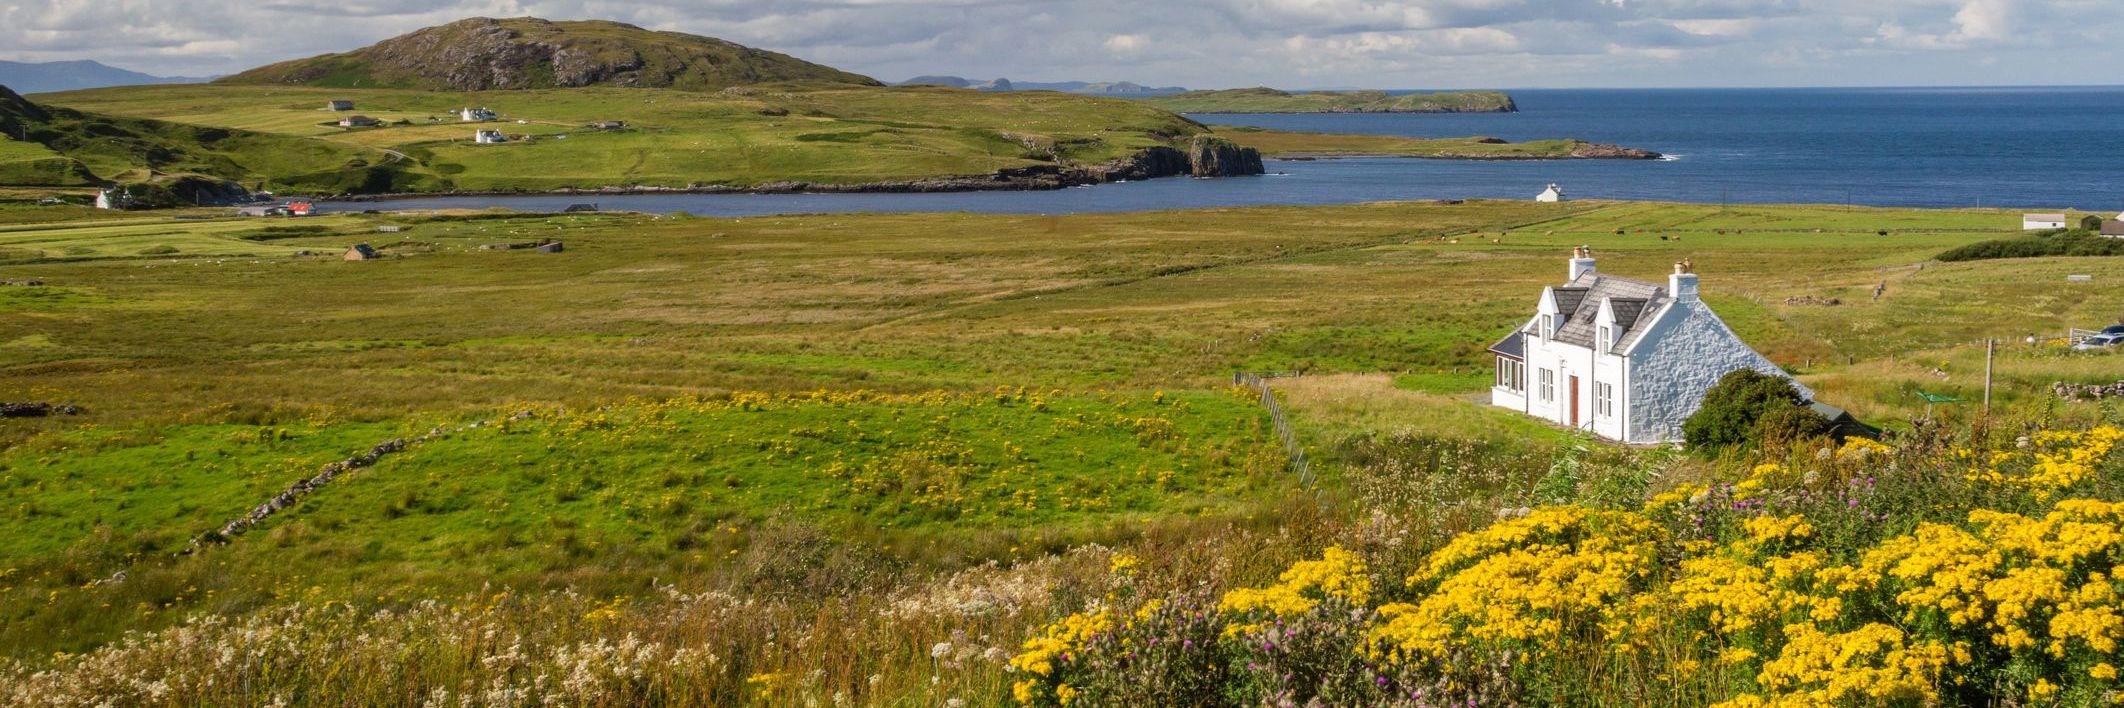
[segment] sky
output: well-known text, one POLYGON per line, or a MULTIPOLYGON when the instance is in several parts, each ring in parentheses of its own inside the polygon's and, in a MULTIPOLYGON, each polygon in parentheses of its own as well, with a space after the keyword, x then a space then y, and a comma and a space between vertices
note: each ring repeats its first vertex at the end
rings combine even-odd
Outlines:
POLYGON ((473 16, 617 20, 655 29, 710 35, 897 82, 924 73, 1019 80, 1122 80, 1197 88, 1484 88, 2051 85, 2124 83, 2113 68, 2124 65, 2124 1, 2112 0, 1188 0, 9 0, 0 6, 0 59, 27 61, 90 59, 157 75, 219 75, 271 62, 358 47, 415 29, 473 16))

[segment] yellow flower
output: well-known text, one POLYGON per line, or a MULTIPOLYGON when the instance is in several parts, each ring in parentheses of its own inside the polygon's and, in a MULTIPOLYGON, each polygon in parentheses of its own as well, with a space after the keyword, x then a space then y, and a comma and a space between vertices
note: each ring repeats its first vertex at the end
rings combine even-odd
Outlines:
POLYGON ((1227 593, 1219 602, 1219 610, 1228 613, 1242 613, 1264 610, 1279 616, 1300 614, 1310 610, 1324 598, 1340 598, 1360 607, 1368 602, 1372 590, 1367 565, 1355 554, 1335 545, 1325 550, 1320 560, 1297 562, 1279 576, 1279 583, 1266 588, 1244 588, 1227 593))

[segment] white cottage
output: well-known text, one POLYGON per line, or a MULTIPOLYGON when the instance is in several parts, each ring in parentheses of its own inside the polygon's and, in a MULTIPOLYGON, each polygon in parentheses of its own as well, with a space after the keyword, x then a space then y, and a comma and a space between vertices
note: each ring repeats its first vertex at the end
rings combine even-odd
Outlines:
POLYGON ((508 140, 504 134, 497 130, 477 130, 475 136, 475 142, 479 144, 494 144, 507 142, 508 140))
POLYGON ((1536 202, 1551 203, 1561 202, 1565 200, 1564 194, 1559 185, 1555 183, 1550 183, 1546 189, 1535 198, 1536 202))
POLYGON ((2067 216, 2062 213, 2024 213, 2022 226, 2023 230, 2053 230, 2066 228, 2067 216))
POLYGON ((460 115, 462 122, 478 122, 495 120, 498 117, 496 113, 484 107, 468 108, 461 108, 460 115))
MULTIPOLYGON (((1543 289, 1534 317, 1489 349, 1497 356, 1492 403, 1628 444, 1679 441, 1683 422, 1699 408, 1704 393, 1726 373, 1745 368, 1779 376, 1789 375, 1743 342, 1698 296, 1698 279, 1687 260, 1679 263, 1665 286, 1600 273, 1589 248, 1579 247, 1570 261, 1567 283, 1543 289)), ((1801 394, 1811 399, 1813 394, 1802 386, 1801 394)))

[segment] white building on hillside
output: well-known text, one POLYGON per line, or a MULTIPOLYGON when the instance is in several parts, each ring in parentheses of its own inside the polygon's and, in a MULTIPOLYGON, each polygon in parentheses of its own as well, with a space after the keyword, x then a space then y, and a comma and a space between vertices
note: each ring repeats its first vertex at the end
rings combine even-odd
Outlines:
MULTIPOLYGON (((1698 279, 1687 260, 1679 263, 1665 286, 1599 273, 1589 248, 1579 247, 1570 261, 1567 283, 1542 290, 1535 315, 1519 329, 1491 347, 1497 364, 1492 403, 1628 444, 1679 441, 1683 422, 1699 408, 1704 393, 1725 374, 1744 368, 1784 377, 1788 374, 1744 343, 1698 296, 1698 279)), ((1800 386, 1801 394, 1811 399, 1813 393, 1800 386)))
POLYGON ((460 110, 461 122, 479 122, 496 120, 498 115, 494 112, 484 107, 471 108, 467 107, 460 110))
POLYGON ((477 130, 475 136, 475 142, 479 144, 494 144, 507 142, 507 138, 500 130, 477 130))
POLYGON ((2066 228, 2066 215, 2061 213, 2024 213, 2021 227, 2025 230, 2050 230, 2066 228))
POLYGON ((1535 198, 1536 202, 1553 203, 1565 201, 1564 193, 1558 184, 1550 183, 1544 191, 1535 198))

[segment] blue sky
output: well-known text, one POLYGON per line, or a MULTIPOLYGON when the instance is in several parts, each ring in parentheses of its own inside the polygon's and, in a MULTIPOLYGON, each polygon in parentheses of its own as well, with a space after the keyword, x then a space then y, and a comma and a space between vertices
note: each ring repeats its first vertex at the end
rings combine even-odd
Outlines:
POLYGON ((1403 2, 1348 0, 603 0, 13 0, 0 7, 0 60, 92 59, 160 75, 222 74, 277 60, 350 49, 417 28, 472 16, 608 19, 711 36, 784 52, 892 81, 926 73, 1023 80, 1124 80, 1191 87, 1384 88, 1735 86, 2028 85, 2124 83, 2115 70, 2124 60, 2115 38, 2124 28, 2124 0, 1418 0, 1403 2))

